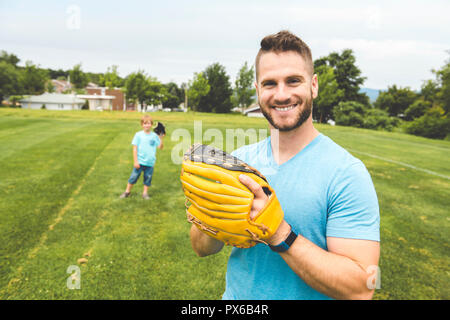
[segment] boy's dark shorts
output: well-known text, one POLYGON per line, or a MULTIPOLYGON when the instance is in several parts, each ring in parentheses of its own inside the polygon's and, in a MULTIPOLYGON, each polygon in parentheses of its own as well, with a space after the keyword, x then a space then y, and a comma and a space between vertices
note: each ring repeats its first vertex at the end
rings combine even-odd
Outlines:
POLYGON ((134 184, 136 183, 140 176, 143 171, 144 173, 144 179, 143 184, 146 186, 150 186, 151 184, 153 172, 154 167, 146 166, 141 165, 139 169, 133 168, 133 170, 128 181, 128 183, 135 185, 134 184))

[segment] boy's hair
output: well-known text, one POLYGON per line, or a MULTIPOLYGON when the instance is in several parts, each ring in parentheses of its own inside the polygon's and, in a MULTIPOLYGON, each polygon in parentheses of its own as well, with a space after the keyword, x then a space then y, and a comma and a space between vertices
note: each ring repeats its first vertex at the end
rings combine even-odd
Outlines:
POLYGON ((153 124, 152 118, 148 115, 144 115, 141 119, 140 121, 141 125, 147 122, 151 122, 149 123, 153 124))
POLYGON ((311 76, 314 72, 314 68, 311 51, 307 44, 298 37, 287 30, 283 30, 275 34, 269 35, 263 38, 260 44, 261 47, 256 57, 255 61, 256 79, 258 79, 258 71, 260 58, 262 54, 270 52, 278 53, 290 51, 295 51, 304 59, 311 74, 311 76))

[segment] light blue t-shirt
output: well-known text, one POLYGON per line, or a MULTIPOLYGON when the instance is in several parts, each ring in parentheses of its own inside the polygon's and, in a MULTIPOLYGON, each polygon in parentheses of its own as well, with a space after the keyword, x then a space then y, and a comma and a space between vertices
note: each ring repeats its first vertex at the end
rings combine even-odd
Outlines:
MULTIPOLYGON (((246 146, 234 151, 233 155, 259 170, 266 178, 275 191, 285 215, 285 219, 292 227, 295 232, 310 240, 321 248, 327 250, 326 237, 335 237, 379 241, 379 208, 377 196, 369 173, 362 162, 323 134, 319 134, 313 141, 287 162, 279 165, 274 161, 270 141, 270 137, 256 144, 246 146)), ((287 264, 278 253, 274 252, 265 244, 259 244, 249 249, 233 248, 228 262, 226 278, 226 288, 222 299, 264 300, 331 299, 306 284, 287 264)))
POLYGON ((140 165, 147 166, 154 166, 156 159, 156 148, 160 145, 160 140, 157 134, 153 131, 147 134, 143 130, 136 133, 132 141, 132 145, 137 146, 137 151, 138 161, 140 165))

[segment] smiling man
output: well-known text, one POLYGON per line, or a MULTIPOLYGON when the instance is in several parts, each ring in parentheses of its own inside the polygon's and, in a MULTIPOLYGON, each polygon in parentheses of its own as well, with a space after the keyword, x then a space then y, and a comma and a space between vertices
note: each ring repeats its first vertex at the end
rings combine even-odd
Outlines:
MULTIPOLYGON (((316 129, 312 120, 313 99, 317 97, 319 90, 318 78, 314 73, 310 49, 301 39, 286 30, 263 38, 256 60, 256 86, 260 107, 270 126, 271 136, 259 143, 243 147, 233 152, 234 155, 260 171, 275 191, 284 213, 284 220, 267 245, 260 244, 248 249, 233 248, 227 265, 226 286, 222 299, 370 299, 373 294, 373 282, 379 259, 379 209, 377 197, 371 178, 363 163, 316 129)), ((223 248, 223 243, 203 233, 193 226, 191 230, 191 240, 194 251, 201 257, 219 252, 223 248)), ((239 178, 255 195, 250 216, 255 217, 268 200, 267 196, 256 182, 244 175, 239 178)))

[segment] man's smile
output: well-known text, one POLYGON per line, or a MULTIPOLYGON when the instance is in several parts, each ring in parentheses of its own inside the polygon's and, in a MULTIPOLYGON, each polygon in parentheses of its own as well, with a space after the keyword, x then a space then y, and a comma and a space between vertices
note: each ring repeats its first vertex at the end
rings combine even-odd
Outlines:
POLYGON ((271 107, 278 111, 283 112, 285 112, 293 109, 297 107, 298 104, 290 104, 292 105, 284 106, 275 106, 271 107))

